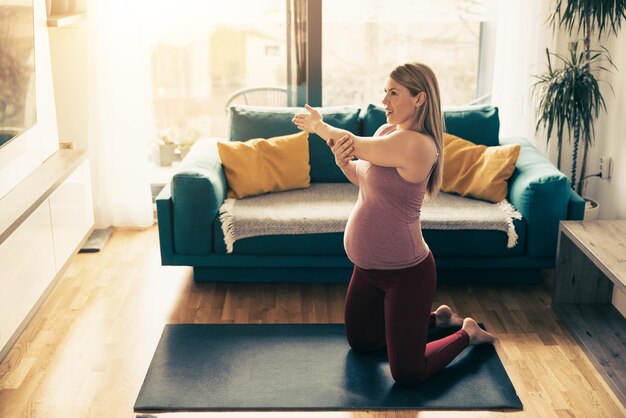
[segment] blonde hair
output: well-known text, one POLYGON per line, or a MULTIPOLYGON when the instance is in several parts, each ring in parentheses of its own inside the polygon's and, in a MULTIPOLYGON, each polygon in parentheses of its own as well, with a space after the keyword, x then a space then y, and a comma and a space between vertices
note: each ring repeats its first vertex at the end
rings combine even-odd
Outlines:
POLYGON ((441 186, 443 177, 443 156, 444 158, 443 141, 444 121, 441 108, 439 87, 437 79, 431 68, 424 64, 416 62, 401 65, 397 67, 390 73, 390 77, 395 81, 407 88, 414 97, 421 92, 425 92, 426 96, 426 101, 419 109, 416 117, 418 126, 428 135, 434 140, 438 154, 434 167, 428 182, 426 191, 428 198, 434 198, 437 194, 441 186))

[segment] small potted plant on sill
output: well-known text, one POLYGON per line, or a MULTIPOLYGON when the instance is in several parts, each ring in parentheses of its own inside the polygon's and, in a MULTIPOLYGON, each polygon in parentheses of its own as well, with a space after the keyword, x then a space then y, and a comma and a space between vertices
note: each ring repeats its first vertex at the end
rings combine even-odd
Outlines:
POLYGON ((155 161, 161 166, 170 166, 175 158, 175 152, 177 148, 177 143, 174 137, 174 131, 170 129, 158 131, 157 136, 155 150, 155 161))
MULTIPOLYGON (((568 57, 546 51, 548 62, 548 72, 535 77, 539 80, 533 85, 533 94, 538 101, 536 130, 544 125, 548 143, 556 127, 557 153, 557 167, 561 170, 562 141, 567 129, 569 143, 573 141, 571 176, 572 189, 582 196, 585 179, 599 174, 586 175, 588 150, 594 144, 595 134, 594 125, 601 110, 607 110, 595 73, 609 71, 605 63, 616 69, 606 48, 594 51, 590 46, 592 31, 597 30, 598 39, 606 30, 616 35, 620 28, 622 19, 626 17, 626 0, 617 0, 607 3, 594 0, 556 0, 554 11, 550 19, 553 26, 562 25, 570 34, 575 30, 584 32, 582 51, 579 52, 579 41, 570 43, 568 57), (579 148, 581 140, 583 147, 579 181, 577 181, 579 148), (560 66, 556 68, 552 67, 551 56, 560 61, 560 66)), ((598 202, 583 196, 586 201, 586 220, 594 210, 596 219, 599 206, 598 202)))

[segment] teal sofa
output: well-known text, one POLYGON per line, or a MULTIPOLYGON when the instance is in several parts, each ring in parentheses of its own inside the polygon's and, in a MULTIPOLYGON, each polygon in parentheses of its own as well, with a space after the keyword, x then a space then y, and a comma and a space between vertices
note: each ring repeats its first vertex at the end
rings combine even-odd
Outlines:
MULTIPOLYGON (((347 282, 353 267, 343 250, 343 233, 260 236, 237 240, 233 253, 227 254, 218 212, 226 196, 227 184, 214 139, 196 142, 179 167, 178 171, 156 199, 162 265, 193 265, 195 281, 347 282)), ((559 220, 583 219, 584 200, 571 190, 569 180, 529 142, 522 138, 499 138, 498 108, 489 106, 445 110, 446 130, 450 133, 486 146, 521 143, 521 151, 514 174, 510 180, 507 199, 522 215, 522 220, 514 220, 519 242, 512 248, 507 248, 507 234, 499 231, 471 230, 424 230, 424 236, 436 258, 439 282, 449 283, 538 283, 540 269, 554 267, 559 220)), ((229 139, 241 141, 261 137, 267 138, 297 132, 290 118, 302 108, 276 108, 239 106, 231 109, 229 139)), ((371 136, 386 119, 382 108, 371 105, 364 109, 355 107, 321 108, 325 121, 360 135, 371 136)), ((311 134, 309 144, 312 182, 348 182, 335 164, 333 155, 321 138, 311 134)))

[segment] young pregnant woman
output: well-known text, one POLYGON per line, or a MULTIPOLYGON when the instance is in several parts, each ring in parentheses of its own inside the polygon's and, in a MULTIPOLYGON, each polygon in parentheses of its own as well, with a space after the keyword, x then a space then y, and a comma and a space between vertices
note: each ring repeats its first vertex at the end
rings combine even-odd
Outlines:
POLYGON ((347 293, 345 307, 345 323, 348 341, 354 350, 369 351, 386 348, 392 375, 396 382, 406 385, 416 385, 426 380, 447 365, 470 344, 493 343, 495 337, 480 328, 473 318, 462 319, 445 304, 431 313, 437 282, 434 257, 422 235, 419 210, 425 197, 434 197, 441 186, 443 155, 443 122, 437 78, 429 67, 420 63, 408 63, 397 67, 390 74, 385 85, 383 103, 388 121, 370 138, 356 136, 347 131, 333 127, 324 122, 321 113, 307 105, 306 112, 294 116, 293 121, 299 128, 322 137, 332 149, 337 164, 349 180, 359 187, 359 196, 346 226, 344 241, 346 252, 354 267, 347 293), (460 330, 440 340, 427 342, 428 328, 433 326, 446 327, 463 326, 460 330))

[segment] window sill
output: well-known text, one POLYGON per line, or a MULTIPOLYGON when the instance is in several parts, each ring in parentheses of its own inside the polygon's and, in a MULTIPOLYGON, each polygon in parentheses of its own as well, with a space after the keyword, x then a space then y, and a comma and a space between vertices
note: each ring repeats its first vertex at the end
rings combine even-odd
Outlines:
POLYGON ((47 19, 47 27, 63 27, 68 26, 77 22, 85 17, 87 15, 84 13, 75 13, 71 14, 49 15, 47 19))

